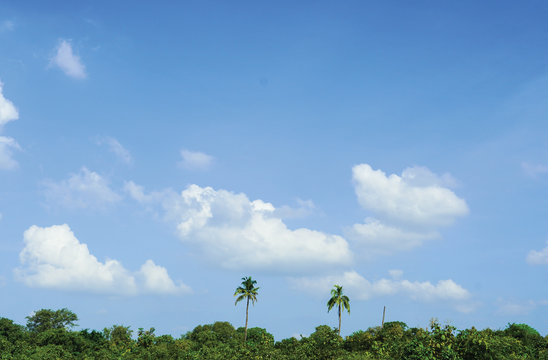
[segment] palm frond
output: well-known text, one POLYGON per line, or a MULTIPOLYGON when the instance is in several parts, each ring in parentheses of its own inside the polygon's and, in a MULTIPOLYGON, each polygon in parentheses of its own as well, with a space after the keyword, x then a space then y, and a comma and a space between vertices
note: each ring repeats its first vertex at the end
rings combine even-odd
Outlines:
POLYGON ((346 309, 350 314, 350 310, 349 299, 346 295, 343 295, 343 287, 338 285, 334 285, 334 287, 331 291, 331 293, 332 297, 328 300, 327 304, 328 308, 328 312, 336 305, 342 307, 340 308, 344 310, 346 309))
POLYGON ((235 302, 235 306, 241 300, 247 299, 251 301, 253 305, 257 300, 257 298, 259 287, 253 286, 258 282, 250 277, 243 277, 242 280, 241 286, 237 287, 235 291, 234 296, 238 296, 235 302))

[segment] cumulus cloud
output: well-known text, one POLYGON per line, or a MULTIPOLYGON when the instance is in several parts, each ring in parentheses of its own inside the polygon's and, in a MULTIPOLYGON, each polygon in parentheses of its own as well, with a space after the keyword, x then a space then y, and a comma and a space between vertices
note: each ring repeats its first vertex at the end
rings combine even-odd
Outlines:
POLYGON ((122 198, 110 188, 107 181, 103 177, 96 173, 87 169, 86 167, 82 167, 79 173, 70 175, 68 179, 59 182, 47 181, 44 182, 45 192, 46 199, 51 203, 55 203, 68 208, 104 208, 119 201, 122 198))
POLYGON ((209 169, 213 162, 214 158, 207 154, 200 152, 196 151, 192 151, 184 149, 180 151, 182 159, 179 165, 189 170, 205 170, 209 169))
POLYGON ((118 142, 119 141, 112 137, 102 137, 97 140, 97 145, 102 145, 104 144, 108 146, 110 152, 114 154, 122 161, 127 164, 131 164, 133 161, 133 159, 130 152, 118 142))
POLYGON ((547 241, 547 246, 543 249, 539 251, 534 250, 530 251, 527 257, 527 261, 529 264, 536 265, 548 265, 548 243, 547 241))
POLYGON ((124 268, 120 262, 111 259, 101 262, 91 254, 86 244, 80 242, 75 236, 67 224, 47 227, 39 227, 34 225, 25 231, 24 236, 25 247, 20 254, 21 267, 14 270, 16 278, 31 287, 35 287, 99 293, 127 295, 135 295, 141 293, 153 293, 160 294, 184 292, 188 292, 189 288, 185 285, 176 286, 169 277, 166 269, 155 264, 150 260, 146 261, 138 272, 133 273, 124 268))
POLYGON ((436 175, 421 167, 408 168, 404 170, 401 177, 394 174, 387 176, 382 170, 373 170, 367 163, 353 167, 353 178, 355 186, 355 191, 359 202, 364 208, 376 214, 380 217, 407 224, 422 226, 439 226, 450 225, 455 219, 468 213, 468 208, 465 201, 454 194, 450 189, 443 187, 443 183, 436 175))
POLYGON ((77 79, 83 79, 87 77, 85 70, 85 67, 81 61, 79 56, 73 53, 72 45, 66 40, 61 40, 59 44, 56 49, 56 53, 54 57, 50 60, 50 65, 59 67, 67 76, 77 79))
POLYGON ((8 122, 16 120, 20 117, 17 109, 13 103, 13 102, 5 98, 3 94, 3 84, 4 83, 0 82, 0 129, 8 122))
POLYGON ((126 184, 126 190, 134 199, 145 204, 157 203, 161 204, 165 218, 177 225, 177 233, 182 241, 197 246, 216 263, 225 268, 234 269, 259 269, 284 273, 291 272, 303 272, 315 270, 329 266, 340 266, 347 265, 353 260, 348 245, 342 237, 304 228, 290 229, 276 214, 275 208, 272 204, 259 200, 251 200, 243 193, 237 194, 229 191, 191 185, 179 194, 172 191, 167 191, 145 194, 142 188, 131 182, 126 184))
MULTIPOLYGON (((0 136, 0 169, 5 170, 13 169, 17 167, 17 162, 13 158, 13 150, 20 150, 20 146, 18 144, 13 138, 2 136, 0 136)), ((3 83, 0 81, 0 133, 3 129, 3 126, 7 123, 18 119, 19 115, 18 110, 12 102, 4 97, 3 92, 3 83)))
POLYGON ((361 206, 374 215, 366 218, 364 223, 353 225, 348 232, 348 236, 371 249, 377 250, 381 252, 390 252, 398 250, 406 250, 421 245, 423 241, 439 237, 437 228, 450 225, 458 218, 468 214, 468 208, 466 202, 455 194, 449 187, 456 187, 457 183, 449 174, 438 176, 425 167, 413 167, 405 169, 400 176, 393 174, 387 176, 382 170, 373 170, 369 164, 361 164, 353 167, 353 180, 357 197, 361 206))
POLYGON ((171 294, 182 292, 191 292, 191 288, 184 284, 176 285, 169 276, 166 268, 156 265, 152 260, 148 260, 142 265, 138 274, 141 278, 143 283, 142 287, 143 291, 148 293, 171 294))
POLYGON ((445 280, 441 280, 434 284, 428 281, 421 282, 402 279, 403 272, 396 270, 392 270, 391 273, 392 278, 383 278, 373 282, 366 279, 355 271, 344 272, 342 275, 338 275, 322 277, 309 277, 293 278, 289 280, 295 288, 306 291, 322 295, 328 294, 330 289, 336 284, 343 286, 348 295, 358 300, 366 300, 377 297, 386 296, 405 296, 413 300, 423 302, 451 301, 454 306, 461 302, 465 302, 469 300, 471 296, 470 292, 450 279, 445 280))

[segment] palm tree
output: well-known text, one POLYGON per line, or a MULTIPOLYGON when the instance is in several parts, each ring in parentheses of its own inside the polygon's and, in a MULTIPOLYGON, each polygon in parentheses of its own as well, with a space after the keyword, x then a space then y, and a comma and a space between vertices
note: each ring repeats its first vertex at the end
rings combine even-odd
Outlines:
POLYGON ((339 322, 338 333, 340 337, 341 324, 341 320, 342 310, 346 309, 350 315, 350 311, 349 298, 345 295, 343 295, 342 286, 334 285, 334 287, 331 291, 332 296, 327 303, 328 309, 328 313, 336 304, 338 307, 338 314, 339 322))
POLYGON ((247 299, 246 314, 244 341, 245 342, 247 338, 248 316, 249 303, 251 299, 253 306, 257 298, 259 287, 254 287, 257 282, 258 281, 252 280, 251 276, 247 277, 243 277, 241 285, 235 290, 234 296, 237 296, 235 303, 235 305, 243 299, 247 299))

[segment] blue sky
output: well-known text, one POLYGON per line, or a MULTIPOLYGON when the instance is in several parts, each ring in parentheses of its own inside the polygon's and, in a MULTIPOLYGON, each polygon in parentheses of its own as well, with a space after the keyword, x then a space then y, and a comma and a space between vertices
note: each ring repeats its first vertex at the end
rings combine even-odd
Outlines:
POLYGON ((1 315, 22 323, 34 309, 67 307, 80 315, 79 327, 100 329, 113 324, 150 328, 177 336, 201 324, 225 320, 243 326, 245 306, 234 306, 234 291, 243 276, 257 278, 260 294, 250 314, 250 325, 266 328, 278 339, 311 332, 320 324, 336 325, 336 314, 327 312, 326 303, 333 284, 340 284, 351 300, 351 315, 343 318, 342 334, 380 324, 383 306, 387 306, 387 318, 423 328, 434 317, 458 327, 503 328, 510 322, 527 323, 546 335, 548 255, 548 105, 548 46, 547 5, 542 2, 343 2, 154 2, 4 2, 0 4, 0 298, 1 315))

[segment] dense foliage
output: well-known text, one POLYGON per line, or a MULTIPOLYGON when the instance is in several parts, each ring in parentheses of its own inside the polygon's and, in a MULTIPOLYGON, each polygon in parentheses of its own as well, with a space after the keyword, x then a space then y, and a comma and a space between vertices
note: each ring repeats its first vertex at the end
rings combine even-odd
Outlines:
POLYGON ((262 328, 248 328, 247 341, 244 342, 244 328, 235 329, 228 321, 199 326, 178 338, 174 338, 170 335, 157 335, 154 328, 147 330, 140 328, 135 334, 128 326, 114 325, 101 331, 91 330, 71 330, 78 317, 67 309, 56 310, 41 309, 30 316, 26 326, 19 325, 6 318, 0 318, 0 359, 147 359, 272 359, 291 360, 344 359, 357 360, 390 359, 427 360, 431 359, 454 360, 519 360, 523 359, 548 360, 548 336, 543 337, 534 329, 524 324, 509 324, 505 330, 478 330, 474 328, 458 331, 450 325, 441 326, 437 321, 432 321, 429 328, 408 328, 404 322, 388 322, 382 327, 373 327, 363 331, 358 331, 345 338, 340 337, 337 330, 325 325, 318 326, 309 337, 291 338, 275 342, 274 337, 262 328))

